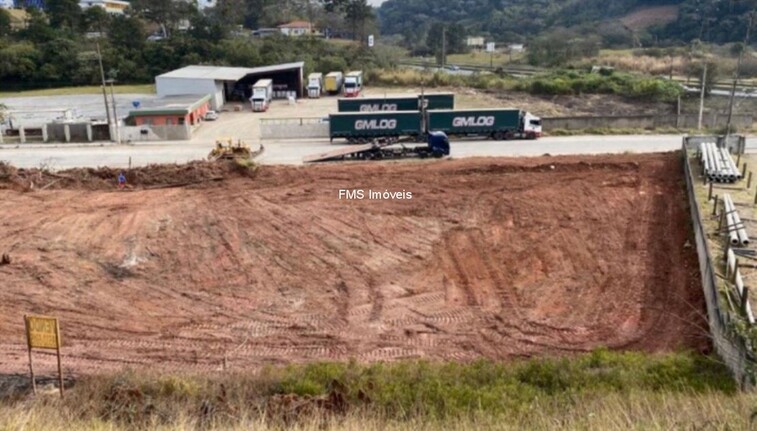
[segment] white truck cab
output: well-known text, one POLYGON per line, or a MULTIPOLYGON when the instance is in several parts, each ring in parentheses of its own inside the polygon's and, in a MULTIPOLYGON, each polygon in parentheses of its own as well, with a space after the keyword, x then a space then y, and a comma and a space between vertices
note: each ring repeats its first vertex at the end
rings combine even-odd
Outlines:
POLYGON ((524 138, 533 139, 538 138, 542 136, 542 121, 540 117, 535 116, 529 112, 526 112, 523 118, 523 128, 522 132, 524 138))

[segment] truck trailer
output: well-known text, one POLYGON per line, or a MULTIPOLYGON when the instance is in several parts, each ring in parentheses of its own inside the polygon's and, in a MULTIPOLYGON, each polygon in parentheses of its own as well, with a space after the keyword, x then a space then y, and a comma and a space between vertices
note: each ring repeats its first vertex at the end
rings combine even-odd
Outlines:
POLYGON ((390 111, 413 111, 419 109, 419 101, 417 96, 387 96, 385 97, 355 98, 340 98, 338 101, 338 112, 367 112, 390 111))
POLYGON ((525 111, 517 109, 469 109, 465 110, 445 110, 427 111, 426 116, 427 130, 442 131, 452 136, 485 136, 497 140, 503 140, 519 138, 530 139, 536 139, 542 135, 541 119, 525 111))
POLYGON ((422 119, 418 111, 385 111, 381 112, 366 112, 331 114, 329 120, 330 137, 332 141, 336 138, 345 138, 351 143, 365 143, 377 138, 396 139, 403 137, 411 137, 417 139, 424 135, 422 119))
POLYGON ((342 98, 338 100, 338 112, 364 112, 387 111, 411 111, 420 110, 423 105, 427 110, 448 109, 454 109, 454 93, 433 93, 421 95, 403 95, 376 97, 354 98, 342 98))
POLYGON ((503 140, 519 138, 535 139, 541 136, 541 120, 528 112, 517 109, 480 109, 476 110, 398 111, 363 112, 330 114, 329 119, 331 140, 344 138, 350 143, 363 143, 379 138, 393 140, 404 138, 411 140, 424 140, 429 133, 439 131, 449 136, 482 136, 498 140, 503 140))
POLYGON ((322 94, 324 85, 323 84, 323 73, 311 73, 308 77, 307 93, 309 98, 320 98, 322 94))
POLYGON ((437 93, 425 93, 418 96, 419 102, 419 107, 422 109, 432 110, 451 109, 455 109, 454 101, 455 97, 454 93, 448 92, 439 92, 437 93))
POLYGON ((345 77, 344 84, 344 93, 345 97, 357 97, 362 90, 363 86, 363 71, 353 71, 348 73, 345 77))
POLYGON ((252 96, 250 99, 253 112, 262 112, 267 111, 273 96, 273 82, 269 79, 261 79, 254 84, 252 88, 252 96))
POLYGON ((344 78, 343 72, 331 72, 326 75, 324 84, 324 88, 326 93, 332 95, 341 94, 344 78))

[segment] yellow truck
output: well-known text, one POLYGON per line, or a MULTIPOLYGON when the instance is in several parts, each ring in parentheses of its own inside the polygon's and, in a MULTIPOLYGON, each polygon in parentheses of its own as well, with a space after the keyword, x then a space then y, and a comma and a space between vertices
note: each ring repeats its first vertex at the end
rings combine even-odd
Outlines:
POLYGON ((326 75, 324 83, 324 91, 329 94, 334 95, 341 93, 344 79, 344 76, 342 72, 331 72, 326 75))

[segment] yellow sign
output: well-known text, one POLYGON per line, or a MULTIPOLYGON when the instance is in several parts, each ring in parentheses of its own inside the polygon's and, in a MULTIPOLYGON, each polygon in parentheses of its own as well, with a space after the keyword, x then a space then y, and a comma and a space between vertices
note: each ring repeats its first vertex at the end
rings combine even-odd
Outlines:
POLYGON ((61 347, 59 327, 57 318, 37 316, 25 316, 28 346, 30 349, 35 348, 58 350, 61 347))

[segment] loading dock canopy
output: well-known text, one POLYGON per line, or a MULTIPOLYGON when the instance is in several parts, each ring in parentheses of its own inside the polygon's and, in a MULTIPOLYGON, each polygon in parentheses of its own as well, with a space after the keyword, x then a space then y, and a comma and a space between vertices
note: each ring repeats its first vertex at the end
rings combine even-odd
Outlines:
POLYGON ((298 97, 302 97, 304 62, 282 64, 251 68, 202 65, 191 65, 165 73, 156 77, 156 89, 159 96, 163 97, 194 94, 212 94, 211 102, 214 109, 218 109, 228 100, 246 101, 251 95, 250 87, 259 79, 273 79, 274 89, 286 92, 295 92, 298 97))

